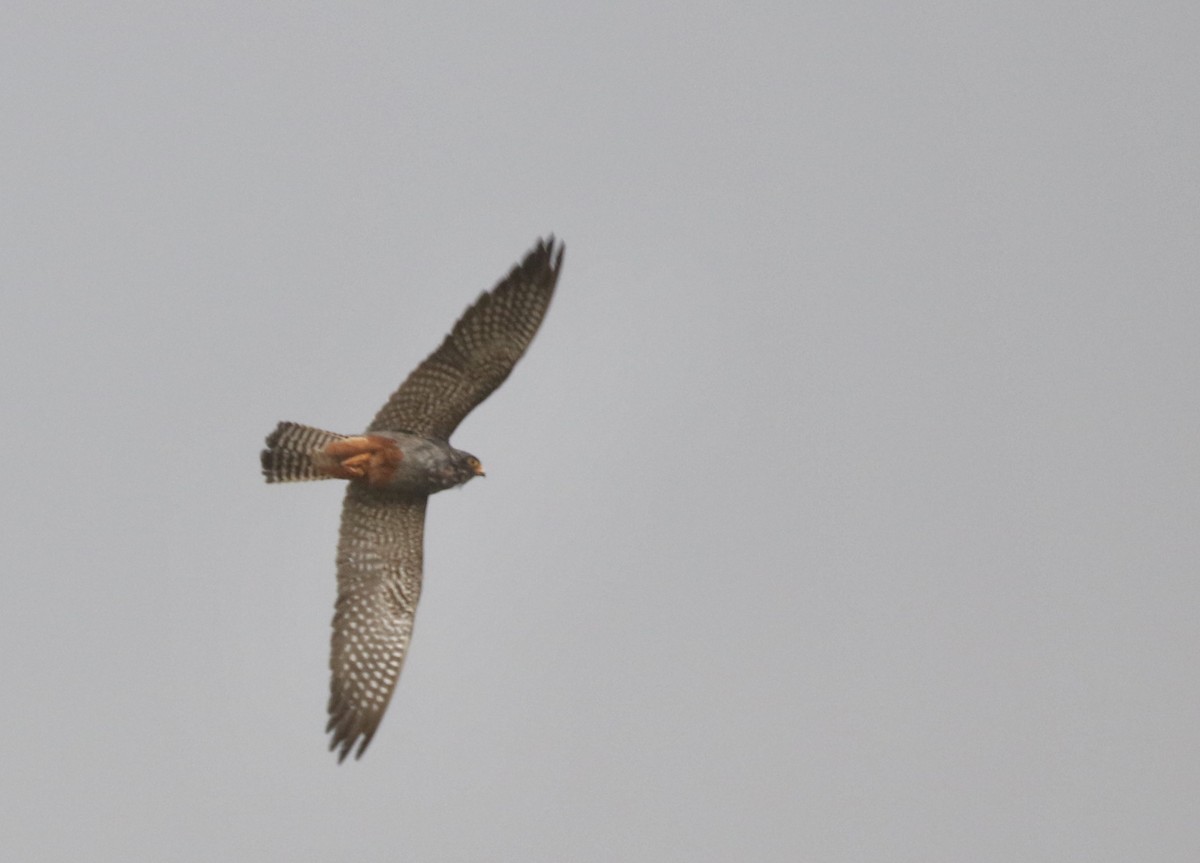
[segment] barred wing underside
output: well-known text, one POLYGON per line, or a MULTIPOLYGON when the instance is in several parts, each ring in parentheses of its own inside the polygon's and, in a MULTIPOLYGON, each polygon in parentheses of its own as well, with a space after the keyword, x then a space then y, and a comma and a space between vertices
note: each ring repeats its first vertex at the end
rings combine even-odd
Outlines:
POLYGON ((357 744, 356 758, 362 755, 382 719, 401 671, 411 635, 422 582, 423 528, 427 497, 384 496, 359 483, 350 483, 344 500, 337 558, 338 593, 331 644, 331 690, 327 731, 333 733, 329 748, 337 750, 340 763, 357 744))
POLYGON ((565 249, 551 237, 540 242, 495 288, 485 293, 464 313, 439 348, 414 370, 374 418, 368 431, 405 431, 446 440, 463 419, 504 381, 529 345, 542 322, 554 292, 565 249))

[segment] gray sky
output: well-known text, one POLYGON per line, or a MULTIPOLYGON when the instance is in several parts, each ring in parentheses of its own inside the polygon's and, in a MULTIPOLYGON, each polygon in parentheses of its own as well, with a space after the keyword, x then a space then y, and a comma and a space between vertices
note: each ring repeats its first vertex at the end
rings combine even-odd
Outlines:
POLYGON ((817 3, 401 4, 7 4, 0 16, 0 434, 9 448, 3 516, 1 840, 8 860, 821 861, 1193 861, 1200 858, 1199 580, 1200 16, 1195 3, 817 3), (356 432, 469 303, 549 230, 567 241, 565 273, 542 332, 508 384, 461 427, 454 442, 483 458, 489 478, 432 501, 424 594, 408 664, 383 727, 363 761, 337 767, 323 737, 339 488, 332 483, 267 488, 257 472, 260 442, 280 418, 356 432))

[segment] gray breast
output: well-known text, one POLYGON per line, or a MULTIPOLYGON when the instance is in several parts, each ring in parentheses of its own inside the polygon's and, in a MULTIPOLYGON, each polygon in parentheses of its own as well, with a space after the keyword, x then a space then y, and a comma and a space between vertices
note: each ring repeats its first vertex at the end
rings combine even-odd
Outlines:
POLYGON ((431 494, 456 486, 470 479, 473 474, 461 465, 455 451, 444 442, 434 439, 404 433, 390 432, 376 432, 396 440, 403 456, 388 486, 390 490, 410 493, 431 494))

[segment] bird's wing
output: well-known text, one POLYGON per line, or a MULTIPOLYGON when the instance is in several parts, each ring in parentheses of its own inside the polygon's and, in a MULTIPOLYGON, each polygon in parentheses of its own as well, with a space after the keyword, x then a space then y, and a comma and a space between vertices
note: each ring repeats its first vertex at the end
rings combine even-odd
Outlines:
POLYGON ((549 306, 562 264, 564 247, 552 237, 542 241, 492 290, 484 293, 462 316, 438 349, 414 370, 374 418, 368 431, 403 431, 446 439, 470 411, 501 385, 530 344, 549 306))
POLYGON ((385 711, 401 671, 411 636, 422 580, 424 518, 427 498, 423 496, 401 498, 382 495, 359 483, 350 483, 344 500, 337 557, 338 596, 332 626, 330 716, 326 731, 333 733, 329 748, 337 750, 340 763, 357 743, 356 757, 360 757, 372 738, 385 711))

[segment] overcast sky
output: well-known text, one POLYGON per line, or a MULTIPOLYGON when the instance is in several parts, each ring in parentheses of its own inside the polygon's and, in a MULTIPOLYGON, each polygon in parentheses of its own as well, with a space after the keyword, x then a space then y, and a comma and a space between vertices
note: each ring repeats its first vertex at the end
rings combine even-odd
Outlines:
POLYGON ((0 846, 6 859, 49 861, 947 861, 1194 861, 1200 858, 1200 533, 1200 8, 1193 2, 814 3, 208 4, 6 3, 0 18, 0 438, 8 448, 2 517, 0 846), (262 438, 283 418, 355 433, 476 296, 551 230, 568 245, 559 291, 540 334, 508 383, 457 431, 454 443, 482 457, 489 477, 430 502, 425 588, 409 658, 389 713, 364 759, 338 766, 323 737, 339 488, 335 482, 266 487, 257 470, 262 438))

